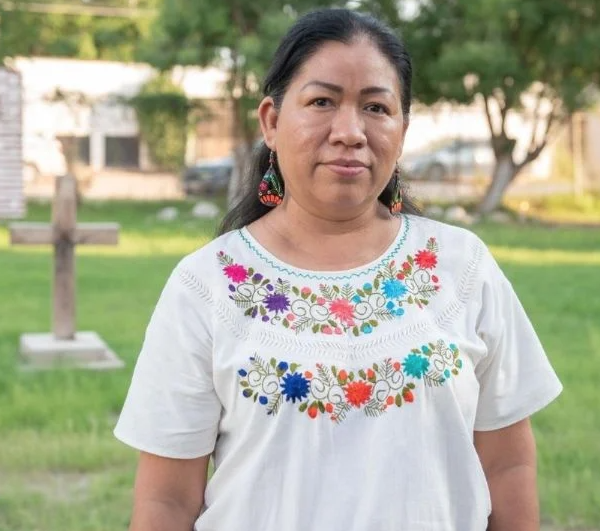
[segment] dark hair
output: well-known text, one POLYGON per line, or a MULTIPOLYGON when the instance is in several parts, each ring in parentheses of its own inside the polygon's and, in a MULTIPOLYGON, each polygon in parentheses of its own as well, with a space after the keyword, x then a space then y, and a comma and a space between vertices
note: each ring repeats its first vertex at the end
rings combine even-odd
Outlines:
MULTIPOLYGON (((347 9, 332 8, 313 11, 301 17, 289 30, 280 43, 263 84, 263 95, 272 97, 276 108, 280 107, 286 91, 292 80, 304 63, 320 49, 325 43, 333 41, 349 44, 355 37, 366 36, 374 43, 395 68, 400 82, 402 109, 405 120, 409 119, 411 103, 412 66, 410 58, 402 42, 389 27, 373 17, 347 9)), ((262 142, 253 152, 248 176, 243 185, 239 202, 228 212, 219 228, 219 234, 248 225, 266 214, 271 208, 262 205, 258 199, 258 186, 269 165, 270 149, 262 142)), ((403 184, 403 211, 410 214, 421 214, 418 208, 408 197, 406 187, 403 184)), ((377 199, 388 206, 392 198, 394 179, 393 177, 377 199)))

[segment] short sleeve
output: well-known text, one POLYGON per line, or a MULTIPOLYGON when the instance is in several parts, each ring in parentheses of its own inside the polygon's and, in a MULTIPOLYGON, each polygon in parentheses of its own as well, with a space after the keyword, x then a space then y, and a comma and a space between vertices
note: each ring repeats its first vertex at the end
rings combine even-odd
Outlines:
POLYGON ((479 396, 474 429, 478 431, 494 430, 506 427, 526 418, 546 406, 560 394, 562 386, 553 369, 526 312, 517 297, 512 286, 486 248, 482 265, 482 278, 479 313, 477 321, 477 333, 486 345, 487 353, 474 369, 480 386, 479 396))
POLYGON ((119 440, 139 450, 169 458, 194 458, 213 453, 221 411, 221 404, 214 390, 212 374, 212 323, 209 298, 193 275, 181 263, 175 269, 165 285, 147 328, 142 348, 138 358, 126 400, 114 432, 119 440))

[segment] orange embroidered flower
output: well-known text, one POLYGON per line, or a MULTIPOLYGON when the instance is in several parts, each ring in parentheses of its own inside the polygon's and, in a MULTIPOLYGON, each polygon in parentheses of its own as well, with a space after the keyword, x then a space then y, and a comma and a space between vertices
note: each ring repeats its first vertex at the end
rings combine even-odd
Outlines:
POLYGON ((353 322, 354 312, 354 308, 350 302, 346 299, 337 299, 331 302, 329 308, 331 313, 338 319, 342 322, 350 326, 353 322))
POLYGON ((338 374, 338 376, 339 380, 344 381, 345 381, 348 379, 348 375, 346 371, 345 370, 341 370, 338 374))
POLYGON ((344 389, 346 397, 348 403, 358 408, 370 400, 372 390, 372 386, 363 381, 356 381, 348 384, 344 389))

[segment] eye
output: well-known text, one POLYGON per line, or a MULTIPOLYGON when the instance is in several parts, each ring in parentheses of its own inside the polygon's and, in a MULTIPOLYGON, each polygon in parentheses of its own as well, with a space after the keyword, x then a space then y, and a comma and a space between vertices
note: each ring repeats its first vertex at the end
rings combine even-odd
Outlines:
POLYGON ((389 114, 389 109, 385 106, 381 104, 375 103, 373 103, 366 106, 366 110, 378 114, 389 114))
POLYGON ((320 108, 325 108, 331 104, 331 100, 327 98, 317 98, 313 100, 312 100, 310 104, 311 105, 320 108))

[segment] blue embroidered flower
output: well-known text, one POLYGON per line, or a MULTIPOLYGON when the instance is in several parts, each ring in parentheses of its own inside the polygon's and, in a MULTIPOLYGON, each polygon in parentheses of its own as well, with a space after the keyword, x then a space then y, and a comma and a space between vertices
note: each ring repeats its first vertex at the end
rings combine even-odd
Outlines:
POLYGON ((365 283, 363 286, 363 290, 368 291, 372 290, 372 284, 368 283, 365 283))
POLYGON ((397 307, 393 301, 388 301, 387 305, 386 303, 386 308, 389 310, 392 315, 401 316, 405 313, 403 308, 397 307))
POLYGON ((260 396, 259 399, 260 404, 265 405, 268 403, 268 398, 265 396, 260 396))
POLYGON ((446 378, 450 378, 451 374, 449 370, 447 369, 444 371, 444 375, 446 378))
POLYGON ((392 309, 393 311, 395 307, 395 303, 393 301, 390 301, 386 304, 386 308, 391 311, 392 309))
POLYGON ((282 361, 277 365, 277 369, 280 371, 285 372, 288 368, 288 363, 283 361, 282 361))
POLYGON ((281 384, 282 390, 282 394, 286 396, 286 401, 292 401, 294 404, 296 400, 301 401, 308 396, 309 388, 309 381, 297 372, 292 374, 286 374, 283 378, 283 383, 281 384))
POLYGON ((420 379, 428 370, 430 361, 428 359, 420 355, 413 354, 409 354, 403 363, 403 367, 406 374, 409 376, 415 377, 420 379))
POLYGON ((373 329, 371 325, 369 324, 364 324, 361 329, 363 333, 368 334, 372 333, 373 329))
POLYGON ((383 282, 383 291, 387 299, 398 299, 403 297, 408 291, 404 283, 396 279, 388 279, 383 282))
POLYGON ((359 295, 355 295, 352 299, 352 303, 353 302, 356 304, 360 303, 362 299, 361 298, 359 295))
POLYGON ((247 372, 246 370, 242 369, 241 368, 238 372, 238 374, 242 377, 246 377, 248 373, 247 372))

